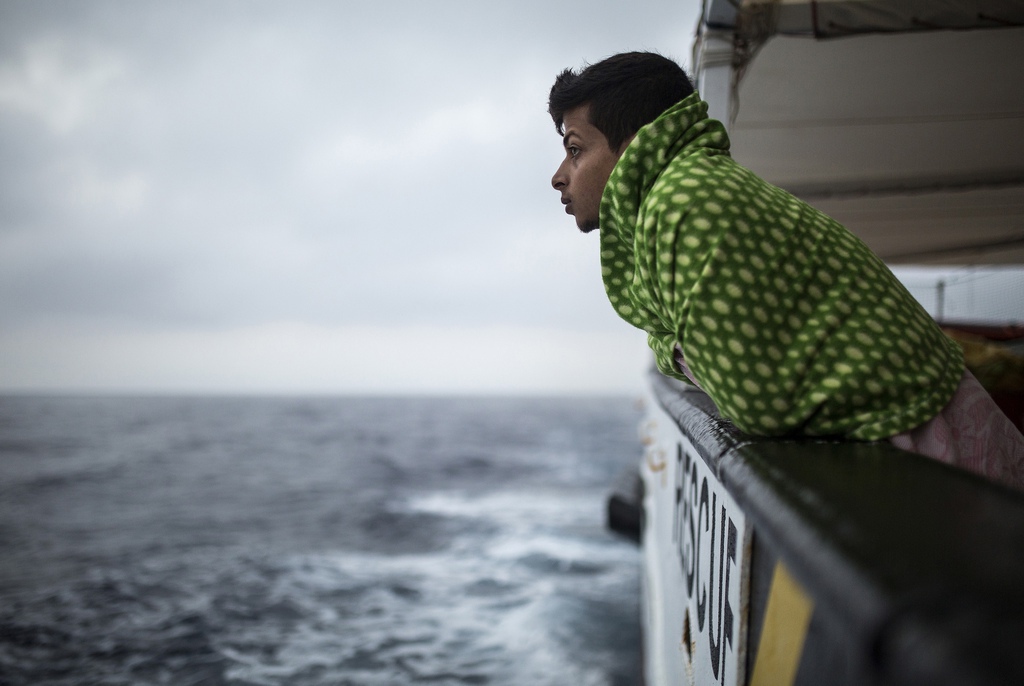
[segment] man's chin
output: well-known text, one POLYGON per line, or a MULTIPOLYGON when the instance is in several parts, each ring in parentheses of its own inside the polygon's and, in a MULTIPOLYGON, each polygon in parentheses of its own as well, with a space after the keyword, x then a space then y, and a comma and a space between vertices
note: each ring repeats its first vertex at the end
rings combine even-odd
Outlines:
POLYGON ((599 228, 599 223, 597 219, 592 220, 585 220, 578 223, 578 227, 581 233, 589 233, 599 228))

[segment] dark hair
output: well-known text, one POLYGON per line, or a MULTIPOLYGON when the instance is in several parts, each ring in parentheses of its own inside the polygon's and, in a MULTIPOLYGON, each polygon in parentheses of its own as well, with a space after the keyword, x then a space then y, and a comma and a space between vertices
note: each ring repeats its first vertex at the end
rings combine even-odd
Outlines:
POLYGON ((563 123, 565 112, 589 103, 589 122, 605 135, 611 148, 616 150, 643 126, 653 121, 667 109, 693 92, 693 86, 683 69, 673 61, 658 54, 647 52, 629 52, 615 55, 595 64, 587 66, 578 73, 569 68, 560 73, 550 91, 548 110, 559 133, 564 134, 563 123))

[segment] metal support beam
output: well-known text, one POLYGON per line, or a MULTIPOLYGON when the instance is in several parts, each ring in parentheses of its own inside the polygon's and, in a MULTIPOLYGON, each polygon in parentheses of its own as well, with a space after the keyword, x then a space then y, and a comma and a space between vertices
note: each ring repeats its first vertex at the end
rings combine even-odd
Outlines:
POLYGON ((702 97, 709 104, 709 116, 722 122, 728 130, 734 117, 733 68, 732 64, 733 50, 731 31, 710 29, 705 25, 695 46, 694 57, 696 86, 702 97))

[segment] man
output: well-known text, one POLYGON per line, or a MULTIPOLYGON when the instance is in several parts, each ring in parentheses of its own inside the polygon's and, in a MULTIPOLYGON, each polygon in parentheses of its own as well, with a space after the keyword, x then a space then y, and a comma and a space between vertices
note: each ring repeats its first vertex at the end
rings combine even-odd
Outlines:
POLYGON ((620 317, 645 331, 661 372, 696 384, 710 395, 723 415, 747 433, 771 436, 796 435, 881 440, 950 462, 1024 489, 1024 439, 964 367, 962 353, 865 245, 835 221, 734 163, 724 126, 712 119, 683 70, 672 61, 653 53, 623 53, 576 72, 564 70, 551 89, 548 109, 562 138, 566 156, 551 181, 582 232, 600 228, 602 274, 608 298, 620 317))

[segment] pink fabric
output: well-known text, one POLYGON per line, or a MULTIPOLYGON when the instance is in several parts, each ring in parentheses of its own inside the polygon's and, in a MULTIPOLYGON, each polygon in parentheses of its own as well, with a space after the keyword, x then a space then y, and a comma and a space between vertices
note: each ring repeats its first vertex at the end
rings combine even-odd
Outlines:
POLYGON ((895 447, 918 453, 973 472, 995 481, 1019 490, 1024 490, 1024 437, 1000 409, 972 374, 966 369, 960 384, 952 399, 935 418, 911 430, 896 435, 888 439, 895 447))

